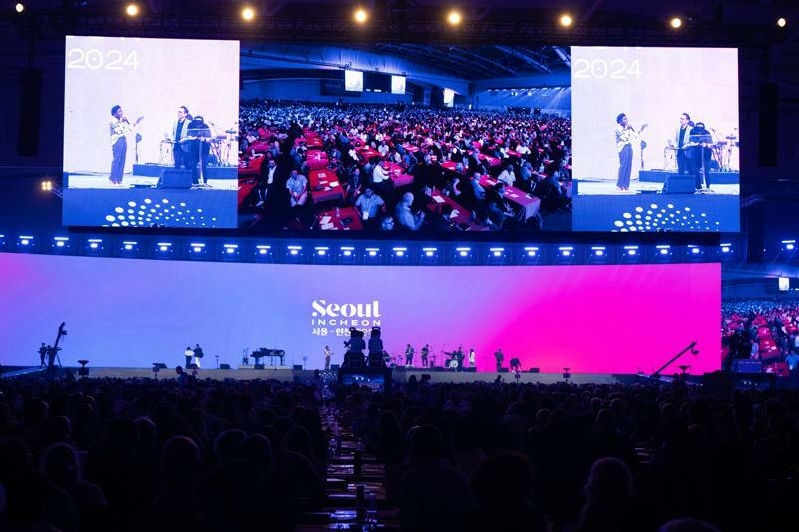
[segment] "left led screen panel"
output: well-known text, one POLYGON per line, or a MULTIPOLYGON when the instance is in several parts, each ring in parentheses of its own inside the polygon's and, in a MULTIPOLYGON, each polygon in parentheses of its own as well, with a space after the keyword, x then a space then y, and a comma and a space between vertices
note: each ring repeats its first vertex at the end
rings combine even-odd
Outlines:
POLYGON ((211 229, 236 227, 237 202, 239 75, 239 41, 67 36, 65 54, 64 177, 63 224, 67 226, 151 228, 158 227, 211 229))

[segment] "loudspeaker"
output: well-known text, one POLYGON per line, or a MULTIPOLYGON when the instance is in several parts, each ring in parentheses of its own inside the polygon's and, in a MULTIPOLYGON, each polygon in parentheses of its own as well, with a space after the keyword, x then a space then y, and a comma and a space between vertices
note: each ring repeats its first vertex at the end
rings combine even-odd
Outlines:
POLYGON ((340 365, 338 364, 331 364, 330 369, 332 371, 338 371, 340 367, 340 365))
POLYGON ((476 372, 476 368, 474 367, 465 367, 461 369, 463 370, 461 371, 466 372, 476 372))
POLYGON ((188 169, 174 169, 166 168, 162 170, 158 185, 161 188, 187 189, 192 187, 192 171, 188 169))
POLYGON ((760 167, 773 167, 777 166, 778 142, 778 88, 776 84, 772 83, 762 83, 759 88, 759 151, 758 162, 760 167))
POLYGON ((303 370, 303 369, 302 365, 298 365, 297 364, 293 365, 293 371, 299 371, 303 370))
POLYGON ((231 368, 231 366, 229 364, 224 363, 220 364, 220 369, 225 370, 230 370, 231 368))
POLYGON ((264 365, 259 363, 257 363, 254 365, 254 369, 259 370, 259 369, 262 370, 264 369, 264 365))
POLYGON ((39 136, 41 115, 42 85, 42 71, 34 69, 23 69, 20 81, 20 88, 19 125, 17 151, 19 156, 38 156, 39 136))
POLYGON ((153 366, 158 368, 161 369, 167 369, 167 365, 165 363, 159 362, 158 363, 154 363, 153 366))
POLYGON ((540 368, 533 367, 528 370, 530 374, 531 373, 538 373, 540 372, 540 368))
POLYGON ((685 174, 668 174, 665 179, 662 191, 663 194, 677 194, 675 193, 692 194, 695 192, 695 179, 693 175, 685 174))
POLYGON ((509 368, 507 367, 501 367, 499 370, 500 373, 507 373, 509 372, 509 368))

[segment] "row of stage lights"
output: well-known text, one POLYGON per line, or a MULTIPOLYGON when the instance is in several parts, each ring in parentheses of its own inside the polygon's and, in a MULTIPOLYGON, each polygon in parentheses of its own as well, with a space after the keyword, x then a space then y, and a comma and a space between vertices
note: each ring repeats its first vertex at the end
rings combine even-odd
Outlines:
MULTIPOLYGON (((445 13, 445 20, 448 25, 452 27, 457 27, 463 23, 465 18, 462 12, 457 9, 451 9, 445 13)), ((355 23, 362 26, 367 24, 370 19, 370 11, 363 7, 358 6, 353 9, 352 18, 355 23)), ((257 18, 257 12, 254 7, 247 5, 243 5, 239 11, 241 19, 247 22, 254 22, 257 18)), ((574 25, 575 19, 571 13, 565 12, 557 15, 557 21, 560 26, 564 28, 569 28, 574 25)), ((124 5, 124 12, 128 17, 135 18, 142 14, 142 10, 139 4, 131 2, 124 5)), ((684 18, 678 16, 674 16, 668 20, 668 26, 675 30, 681 29, 685 24, 684 18)), ((778 17, 774 23, 780 28, 785 28, 788 20, 784 17, 778 17)), ((15 5, 16 13, 23 13, 26 8, 24 3, 20 2, 15 5)))
MULTIPOLYGON (((740 260, 738 250, 730 243, 715 245, 569 245, 547 244, 534 245, 518 244, 493 245, 487 244, 430 244, 418 243, 399 245, 386 243, 354 245, 260 242, 256 240, 240 243, 206 240, 178 240, 161 237, 93 237, 57 236, 45 241, 30 235, 20 235, 9 240, 0 234, 0 251, 106 257, 238 262, 313 264, 474 265, 529 265, 580 264, 714 262, 740 260)), ((788 252, 794 252, 796 241, 784 241, 783 248, 788 252)))

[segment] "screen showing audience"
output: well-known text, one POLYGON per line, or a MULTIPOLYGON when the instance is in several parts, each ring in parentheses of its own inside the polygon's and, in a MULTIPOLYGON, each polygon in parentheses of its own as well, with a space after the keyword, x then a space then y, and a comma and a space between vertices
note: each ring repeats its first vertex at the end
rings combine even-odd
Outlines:
MULTIPOLYGON (((13 318, 0 320, 0 336, 4 342, 4 365, 31 365, 41 342, 51 343, 59 324, 66 320, 69 333, 60 355, 62 363, 73 367, 78 359, 88 359, 93 366, 150 367, 154 361, 163 361, 171 367, 182 364, 184 347, 200 342, 210 365, 219 354, 219 362, 238 366, 243 352, 263 348, 285 350, 285 366, 323 367, 325 345, 333 350, 332 363, 341 364, 350 327, 368 331, 379 325, 385 350, 396 363, 409 342, 418 354, 427 343, 435 367, 449 364, 455 351, 475 349, 477 371, 496 371, 495 352, 502 350, 506 367, 510 358, 519 358, 525 371, 534 366, 547 373, 561 373, 566 366, 574 373, 653 373, 694 340, 699 352, 677 362, 691 366, 691 373, 697 375, 720 368, 720 264, 627 265, 502 267, 462 266, 454 276, 450 267, 283 265, 144 260, 0 253, 0 314, 13 318)), ((673 365, 666 371, 670 375, 678 371, 673 365)))
POLYGON ((67 36, 65 53, 64 180, 63 223, 69 226, 229 228, 236 226, 237 207, 239 48, 238 41, 215 41, 67 36))
POLYGON ((515 238, 535 232, 734 232, 739 230, 738 54, 736 49, 597 47, 426 47, 411 45, 372 44, 366 47, 262 44, 257 58, 242 59, 242 72, 251 72, 242 92, 240 135, 244 140, 240 163, 239 223, 243 233, 343 233, 391 238, 420 235, 435 239, 454 232, 469 240, 515 238), (471 58, 486 58, 494 67, 440 60, 457 51, 471 58), (365 91, 350 76, 364 73, 365 91), (344 69, 346 82, 336 85, 336 76, 344 69))

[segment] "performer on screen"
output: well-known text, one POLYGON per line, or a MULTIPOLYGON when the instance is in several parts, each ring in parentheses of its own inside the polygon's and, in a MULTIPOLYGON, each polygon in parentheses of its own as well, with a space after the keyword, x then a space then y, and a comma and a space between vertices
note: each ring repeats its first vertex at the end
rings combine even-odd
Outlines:
POLYGON ((331 358, 332 356, 332 352, 329 346, 330 345, 325 345, 324 350, 324 358, 325 364, 324 368, 326 371, 330 369, 331 358))
POLYGON ((188 157, 189 163, 188 167, 192 169, 193 173, 193 183, 198 184, 205 184, 210 151, 210 143, 212 139, 210 127, 204 121, 204 117, 197 115, 189 122, 187 136, 190 140, 185 143, 188 144, 188 157))
POLYGON ((710 179, 709 172, 711 164, 713 140, 711 133, 705 127, 704 122, 698 121, 694 127, 690 130, 690 156, 689 154, 691 172, 694 176, 695 180, 695 187, 697 191, 703 190, 703 184, 710 191, 710 179))
POLYGON ((189 144, 186 140, 188 132, 190 120, 188 107, 184 106, 180 106, 177 111, 177 121, 173 124, 171 139, 173 143, 173 150, 174 167, 178 169, 181 168, 188 168, 190 163, 189 150, 189 144))
POLYGON ((694 124, 691 120, 689 113, 681 113, 679 120, 680 124, 677 130, 675 139, 677 170, 679 174, 688 173, 687 154, 685 145, 689 143, 690 132, 694 124))
POLYGON ((135 122, 131 124, 120 105, 114 105, 111 110, 112 119, 109 124, 110 142, 112 149, 112 161, 109 182, 113 185, 121 185, 124 173, 127 151, 127 137, 141 121, 143 117, 137 118, 135 122))
POLYGON ((637 140, 640 133, 648 124, 643 125, 640 130, 636 131, 630 123, 626 113, 621 113, 616 117, 617 126, 615 130, 615 134, 616 146, 619 159, 619 166, 617 182, 617 188, 621 191, 628 191, 630 183, 632 169, 633 151, 633 142, 637 140))

